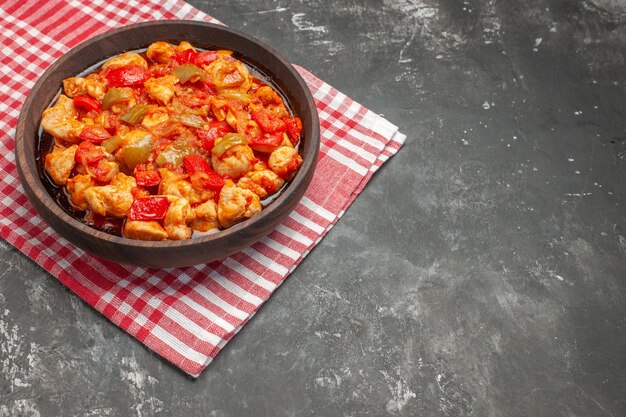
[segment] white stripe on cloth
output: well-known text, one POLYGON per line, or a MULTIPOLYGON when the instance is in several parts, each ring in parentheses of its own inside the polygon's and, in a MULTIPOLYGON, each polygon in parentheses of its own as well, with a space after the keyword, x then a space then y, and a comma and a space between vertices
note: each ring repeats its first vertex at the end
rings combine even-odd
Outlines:
POLYGON ((333 148, 327 149, 326 155, 331 158, 345 166, 349 168, 361 176, 365 176, 368 170, 369 169, 364 167, 352 159, 351 159, 339 152, 333 148))
POLYGON ((273 239, 267 236, 260 241, 260 242, 265 245, 287 257, 291 258, 292 260, 296 260, 300 257, 300 253, 280 243, 273 239))
POLYGON ((151 330, 151 334, 173 349, 182 356, 189 360, 197 363, 203 365, 210 359, 210 357, 199 352, 190 347, 166 330, 157 325, 151 330))
POLYGON ((217 284, 237 297, 255 306, 256 307, 260 306, 263 301, 262 299, 246 290, 230 280, 221 274, 214 270, 209 274, 209 275, 217 284))
POLYGON ((241 275, 251 282, 265 289, 270 292, 276 288, 276 284, 262 277, 232 258, 227 258, 223 260, 223 264, 237 273, 241 275))
POLYGON ((303 245, 307 247, 311 246, 313 244, 313 240, 304 235, 299 232, 288 227, 280 223, 275 230, 290 239, 303 245))
POLYGON ((293 211, 289 214, 289 218, 308 228, 309 229, 318 234, 324 233, 324 227, 319 225, 311 220, 306 218, 299 214, 295 211, 293 211))
POLYGON ((245 320, 249 314, 243 311, 232 305, 220 297, 203 284, 194 285, 193 289, 197 294, 205 299, 209 302, 215 305, 225 311, 228 315, 232 316, 241 320, 245 320))
POLYGON ((368 109, 361 123, 363 125, 373 131, 390 140, 395 134, 399 128, 381 116, 375 113, 368 109))
POLYGON ((180 300, 188 306, 199 314, 205 317, 219 327, 228 332, 232 332, 234 330, 234 326, 210 310, 201 305, 195 301, 187 295, 180 296, 180 300))
POLYGON ((288 269, 254 249, 253 247, 247 247, 241 251, 246 254, 262 265, 282 276, 284 276, 288 273, 288 269))
POLYGON ((362 147, 358 146, 343 138, 337 142, 337 144, 350 151, 356 154, 370 163, 374 162, 377 156, 363 149, 362 147))
POLYGON ((348 135, 359 141, 366 143, 371 146, 379 150, 383 150, 386 144, 385 142, 382 142, 376 139, 362 133, 356 129, 348 131, 348 135))
POLYGON ((316 214, 327 220, 331 222, 336 218, 336 215, 331 212, 323 207, 317 204, 310 199, 305 195, 300 201, 301 204, 309 209, 316 214))
POLYGON ((165 306, 163 310, 159 305, 158 309, 165 315, 173 321, 177 323, 197 337, 215 346, 223 339, 220 336, 216 335, 205 329, 177 310, 169 306, 161 304, 165 306))

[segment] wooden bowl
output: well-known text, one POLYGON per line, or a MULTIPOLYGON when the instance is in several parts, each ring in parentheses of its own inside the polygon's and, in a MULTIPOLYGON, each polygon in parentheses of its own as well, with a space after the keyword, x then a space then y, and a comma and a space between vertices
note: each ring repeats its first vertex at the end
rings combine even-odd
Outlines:
POLYGON ((24 103, 17 126, 15 145, 18 171, 27 196, 43 219, 62 236, 77 246, 96 256, 120 263, 159 268, 186 266, 205 263, 223 258, 250 245, 272 231, 296 206, 312 179, 319 151, 319 120, 314 100, 305 82, 291 64, 270 46, 242 32, 218 25, 193 21, 158 21, 136 24, 116 29, 95 37, 72 49, 51 66, 38 80, 24 103), (153 242, 128 239, 96 230, 69 215, 54 200, 44 186, 36 162, 41 113, 53 102, 60 90, 63 79, 73 76, 110 57, 126 51, 144 48, 158 40, 177 43, 185 39, 200 48, 233 50, 241 59, 259 69, 275 83, 286 96, 295 113, 302 119, 303 128, 299 151, 304 161, 293 179, 282 193, 260 213, 249 219, 217 233, 181 241, 167 241, 153 242))

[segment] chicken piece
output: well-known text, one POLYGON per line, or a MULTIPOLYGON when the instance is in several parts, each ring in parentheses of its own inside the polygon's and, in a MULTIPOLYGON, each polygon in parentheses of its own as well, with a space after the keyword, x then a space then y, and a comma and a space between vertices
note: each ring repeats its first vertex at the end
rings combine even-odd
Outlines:
POLYGON ((90 188, 96 186, 97 184, 92 176, 88 174, 80 174, 70 178, 67 182, 66 187, 69 194, 70 202, 76 207, 82 210, 86 210, 90 207, 85 197, 85 191, 90 188))
POLYGON ((237 183, 237 187, 250 190, 256 194, 262 199, 278 192, 284 183, 283 179, 271 170, 267 169, 268 170, 248 171, 237 183))
POLYGON ((250 121, 248 112, 243 110, 237 110, 229 109, 226 115, 225 120, 233 130, 241 134, 245 134, 249 121, 250 121))
POLYGON ((227 113, 229 110, 229 102, 227 99, 217 96, 209 96, 209 103, 213 114, 218 121, 223 121, 226 119, 227 113))
POLYGON ((240 130, 239 124, 237 128, 237 132, 247 138, 254 138, 262 136, 264 133, 256 121, 252 120, 247 120, 244 126, 243 125, 243 130, 240 130))
MULTIPOLYGON (((212 151, 212 158, 211 158, 213 169, 221 176, 228 176, 236 180, 242 176, 247 172, 253 169, 256 158, 251 148, 246 143, 232 146, 224 151, 220 156, 216 155, 215 146, 212 151)), ((224 138, 218 138, 216 144, 220 142, 224 138)))
POLYGON ((75 155, 79 145, 72 145, 66 149, 58 148, 53 149, 53 151, 45 156, 45 169, 55 183, 60 186, 65 185, 75 165, 75 155))
POLYGON ((152 43, 147 49, 146 56, 151 60, 159 63, 166 64, 171 62, 171 58, 175 53, 190 49, 195 50, 189 42, 183 41, 177 46, 161 41, 152 43))
MULTIPOLYGON (((296 148, 295 147, 294 143, 287 133, 285 132, 283 132, 283 141, 280 145, 279 147, 283 147, 283 146, 292 148, 296 148)), ((297 141, 295 142, 296 144, 297 142, 297 141)))
POLYGON ((167 169, 160 169, 159 172, 161 175, 161 182, 159 186, 159 194, 166 195, 170 195, 188 200, 190 204, 198 204, 214 198, 215 192, 211 190, 194 187, 192 183, 188 180, 188 175, 175 173, 167 169))
POLYGON ((167 105, 175 95, 175 84, 179 82, 179 79, 174 75, 168 75, 161 77, 148 79, 144 84, 145 89, 151 98, 163 105, 167 105))
POLYGON ((140 66, 146 69, 149 67, 146 61, 140 54, 133 52, 127 52, 120 55, 109 60, 102 65, 102 70, 105 70, 122 67, 130 65, 135 65, 140 66))
POLYGON ((237 187, 232 180, 226 180, 224 185, 220 193, 219 201, 217 205, 217 211, 219 224, 223 227, 227 228, 243 220, 250 218, 262 210, 262 206, 259 198, 256 194, 249 190, 237 187))
POLYGON ((196 218, 191 222, 190 227, 195 230, 205 232, 209 230, 219 228, 219 223, 217 213, 217 203, 212 199, 210 199, 205 202, 194 207, 193 208, 196 218))
POLYGON ((159 241, 168 239, 168 234, 158 221, 128 220, 128 218, 125 222, 123 230, 123 236, 132 239, 152 241, 159 241))
POLYGON ((80 134, 84 128, 84 124, 77 119, 78 114, 73 104, 73 100, 65 95, 60 95, 54 106, 43 111, 41 121, 42 128, 48 133, 56 137, 64 140, 68 142, 78 142, 80 134))
POLYGON ((235 90, 245 93, 251 88, 252 82, 249 71, 243 62, 238 60, 233 60, 232 58, 222 56, 206 67, 206 71, 210 80, 215 86, 220 94, 224 91, 231 92, 235 90))
MULTIPOLYGON (((184 181, 188 178, 188 174, 182 174, 171 171, 165 168, 160 168, 159 172, 161 176, 161 182, 159 187, 158 194, 165 195, 173 195, 179 197, 183 197, 183 193, 188 190, 187 185, 178 186, 178 182, 184 181)), ((190 182, 187 183, 191 186, 190 182)))
POLYGON ((268 164, 271 170, 284 179, 288 179, 292 176, 302 163, 302 159, 297 150, 289 146, 282 146, 271 153, 268 160, 268 164))
POLYGON ((96 77, 89 76, 85 78, 79 77, 73 77, 63 80, 63 85, 65 94, 72 97, 83 95, 88 95, 99 100, 106 94, 106 88, 105 84, 98 80, 96 77))
POLYGON ((208 108, 210 97, 213 97, 209 93, 199 89, 194 84, 194 87, 185 86, 177 87, 176 90, 176 95, 172 102, 172 107, 179 107, 184 111, 180 113, 186 113, 193 109, 193 113, 205 117, 208 115, 208 108))
POLYGON ((130 207, 134 200, 132 191, 137 185, 134 177, 128 176, 122 173, 118 173, 112 180, 110 185, 90 187, 84 192, 85 198, 90 208, 96 213, 104 216, 109 215, 115 217, 122 218, 126 216, 130 207))
POLYGON ((192 44, 186 41, 181 41, 178 46, 175 47, 176 51, 179 52, 180 52, 191 49, 191 50, 195 51, 195 49, 192 45, 192 44))
POLYGON ((173 196, 167 196, 170 203, 163 222, 169 239, 180 240, 188 239, 192 236, 193 231, 187 224, 195 219, 195 214, 187 199, 173 196))
POLYGON ((133 128, 125 134, 123 136, 123 146, 126 146, 137 142, 141 140, 147 135, 150 133, 145 130, 140 128, 133 128))
POLYGON ((156 111, 156 112, 148 114, 144 117, 141 123, 142 126, 149 130, 153 129, 157 126, 169 122, 170 118, 168 114, 161 111, 156 111))
POLYGON ((159 41, 153 43, 147 48, 146 55, 149 59, 156 62, 165 64, 171 62, 171 57, 176 51, 173 45, 163 41, 159 41))
POLYGON ((269 170, 269 165, 268 167, 267 162, 261 159, 259 159, 254 165, 252 170, 255 171, 260 171, 269 170))
POLYGON ((102 110, 94 119, 94 124, 100 125, 110 132, 115 132, 116 134, 120 134, 120 128, 123 130, 129 128, 126 126, 121 124, 119 118, 111 112, 107 110, 102 110))
POLYGON ((96 165, 86 165, 86 172, 93 176, 102 183, 107 183, 111 181, 120 171, 118 163, 113 161, 105 160, 104 159, 99 161, 96 165))
POLYGON ((250 105, 250 110, 257 110, 264 108, 275 113, 277 117, 282 118, 289 117, 290 115, 284 104, 282 97, 271 87, 266 85, 267 86, 262 86, 256 90, 252 97, 252 101, 250 105))

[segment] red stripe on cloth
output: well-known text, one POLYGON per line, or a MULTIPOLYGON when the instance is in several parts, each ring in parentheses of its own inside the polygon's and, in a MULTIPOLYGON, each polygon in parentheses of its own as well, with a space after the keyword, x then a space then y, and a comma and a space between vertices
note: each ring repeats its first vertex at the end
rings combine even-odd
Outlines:
POLYGON ((197 376, 246 323, 336 222, 379 167, 402 146, 403 136, 395 136, 396 128, 301 67, 296 67, 314 95, 322 129, 320 156, 312 182, 303 199, 291 214, 267 237, 229 258, 207 264, 168 270, 147 269, 117 264, 88 255, 60 237, 38 217, 19 184, 13 151, 13 135, 22 102, 39 75, 68 49, 109 28, 145 20, 190 18, 220 23, 214 19, 179 0, 166 2, 141 0, 132 2, 99 0, 94 2, 64 1, 49 3, 9 0, 0 5, 1 40, 0 62, 6 70, 0 74, 0 192, 0 235, 44 268, 107 318, 161 356, 191 375, 197 376))
MULTIPOLYGON (((43 33, 59 42, 64 43, 70 47, 71 40, 65 39, 67 34, 73 31, 74 24, 80 27, 81 24, 84 24, 86 16, 76 13, 76 10, 65 5, 59 4, 61 7, 54 7, 54 11, 53 14, 48 14, 46 19, 42 21, 42 26, 40 30, 43 33), (70 26, 62 24, 70 18, 74 23, 70 26)), ((75 32, 76 34, 73 40, 76 42, 84 36, 79 32, 75 32)))
MULTIPOLYGON (((46 19, 46 16, 52 15, 55 13, 53 9, 55 4, 50 2, 49 7, 42 7, 42 3, 38 2, 34 2, 31 7, 27 7, 21 12, 11 12, 10 9, 7 9, 8 14, 16 16, 18 20, 29 24, 33 26, 39 25, 42 21, 46 19)), ((21 3, 20 6, 28 6, 28 3, 19 2, 15 2, 17 8, 17 3, 21 3)), ((62 6, 62 4, 57 4, 56 7, 62 6)))

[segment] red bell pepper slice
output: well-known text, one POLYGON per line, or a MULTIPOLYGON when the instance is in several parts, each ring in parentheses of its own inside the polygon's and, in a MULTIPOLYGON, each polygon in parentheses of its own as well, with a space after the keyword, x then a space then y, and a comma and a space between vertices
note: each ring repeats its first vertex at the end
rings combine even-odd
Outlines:
POLYGON ((300 137, 302 129, 302 123, 300 118, 297 117, 293 118, 284 118, 286 125, 287 132, 293 141, 294 145, 297 143, 300 137))
POLYGON ((144 67, 137 65, 129 65, 111 69, 106 72, 105 76, 108 81, 109 87, 125 87, 141 85, 151 77, 151 73, 144 67))
POLYGON ((202 51, 200 52, 196 52, 191 58, 191 63, 192 63, 200 67, 205 66, 210 64, 214 61, 219 57, 215 51, 202 51))
POLYGON ((284 121, 279 118, 276 114, 269 110, 262 108, 251 113, 253 119, 258 123, 262 130, 269 133, 273 133, 279 131, 283 131, 286 129, 286 125, 284 121))
POLYGON ((89 171, 97 181, 102 182, 108 178, 112 168, 107 159, 103 149, 88 141, 82 141, 79 145, 75 155, 75 160, 87 167, 89 171))
POLYGON ((87 141, 82 141, 79 145, 75 154, 75 160, 80 163, 84 165, 90 165, 106 157, 102 149, 98 148, 92 143, 87 141))
POLYGON ((210 152, 214 145, 217 138, 218 138, 217 129, 213 128, 208 130, 200 129, 196 129, 196 134, 198 138, 201 142, 204 149, 210 152))
POLYGON ((196 52, 191 49, 187 49, 173 54, 171 58, 173 62, 179 65, 190 63, 196 65, 200 67, 208 65, 214 61, 219 57, 215 51, 204 51, 196 52))
POLYGON ((193 49, 185 49, 187 50, 180 51, 176 53, 175 53, 171 56, 171 60, 178 64, 179 65, 190 63, 195 52, 193 49))
POLYGON ((207 173, 197 173, 191 176, 190 179, 193 185, 198 188, 210 190, 217 192, 221 190, 224 185, 224 181, 218 174, 211 170, 211 172, 207 173))
POLYGON ((212 149, 217 139, 218 138, 222 137, 228 133, 232 132, 230 125, 224 121, 219 121, 213 120, 209 122, 209 130, 200 129, 196 129, 196 134, 202 143, 204 149, 210 152, 212 149))
POLYGON ((282 132, 277 132, 273 134, 269 134, 251 138, 248 139, 248 145, 253 148, 257 146, 277 147, 277 146, 281 145, 284 139, 282 132))
POLYGON ((207 172, 211 169, 207 161, 203 156, 195 154, 191 154, 189 155, 185 155, 183 159, 183 164, 188 174, 192 175, 199 172, 207 172))
POLYGON ((216 191, 220 191, 224 184, 222 177, 211 169, 206 159, 200 155, 193 154, 191 155, 184 155, 183 164, 189 175, 192 183, 195 187, 216 191))
POLYGON ((98 125, 88 125, 84 127, 79 136, 80 139, 93 143, 98 144, 107 139, 111 137, 109 131, 102 126, 98 125))
POLYGON ((101 105, 99 101, 92 97, 87 95, 81 95, 73 97, 73 104, 75 108, 82 109, 86 111, 101 111, 101 105))
POLYGON ((208 80, 203 81, 205 82, 199 83, 198 89, 199 88, 204 92, 209 95, 217 95, 218 93, 217 88, 214 83, 208 80))
POLYGON ((148 170, 135 170, 135 177, 137 185, 145 187, 150 187, 159 185, 161 181, 161 177, 158 171, 153 169, 148 170))
POLYGON ((167 197, 163 196, 153 196, 149 197, 138 198, 133 201, 129 210, 128 215, 128 220, 141 220, 146 221, 163 219, 165 216, 169 207, 170 203, 167 197))

